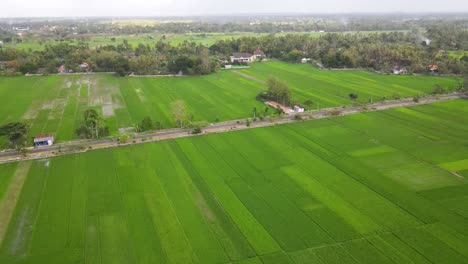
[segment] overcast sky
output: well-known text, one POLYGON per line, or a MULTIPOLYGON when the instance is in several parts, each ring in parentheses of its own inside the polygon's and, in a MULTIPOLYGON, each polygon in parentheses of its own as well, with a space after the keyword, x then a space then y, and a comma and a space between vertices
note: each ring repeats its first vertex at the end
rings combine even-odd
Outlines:
POLYGON ((158 16, 181 15, 200 15, 254 13, 275 13, 296 12, 319 13, 368 12, 468 12, 468 0, 347 0, 323 0, 319 1, 311 0, 0 0, 0 17, 42 17, 57 16, 61 17, 68 16, 158 16))

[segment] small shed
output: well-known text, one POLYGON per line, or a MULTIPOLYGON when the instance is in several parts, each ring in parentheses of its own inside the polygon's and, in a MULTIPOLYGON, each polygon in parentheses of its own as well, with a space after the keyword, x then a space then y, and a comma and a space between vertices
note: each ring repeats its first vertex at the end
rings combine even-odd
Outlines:
POLYGON ((432 65, 428 65, 430 66, 428 67, 431 72, 434 73, 438 73, 439 71, 439 66, 436 64, 430 64, 432 65))
POLYGON ((305 112, 305 108, 303 106, 299 105, 294 105, 293 110, 295 110, 293 111, 297 113, 301 113, 305 112))
POLYGON ((403 67, 395 66, 393 70, 393 74, 398 75, 404 75, 408 74, 408 70, 407 69, 403 67))
POLYGON ((89 68, 89 64, 87 62, 83 62, 83 63, 79 65, 80 68, 87 69, 89 68))
POLYGON ((40 134, 42 135, 37 135, 34 139, 34 146, 38 147, 43 146, 49 146, 53 145, 54 141, 54 135, 52 134, 40 134))
POLYGON ((310 62, 312 60, 309 58, 302 58, 301 61, 301 63, 305 64, 310 62))
POLYGON ((59 74, 62 74, 67 73, 67 69, 66 69, 65 65, 61 65, 58 69, 59 70, 57 70, 59 74))

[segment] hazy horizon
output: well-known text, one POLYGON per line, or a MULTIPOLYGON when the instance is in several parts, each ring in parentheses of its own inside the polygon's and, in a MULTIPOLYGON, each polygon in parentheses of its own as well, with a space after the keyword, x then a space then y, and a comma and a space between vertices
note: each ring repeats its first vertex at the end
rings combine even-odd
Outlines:
POLYGON ((157 1, 141 0, 126 1, 122 0, 45 0, 41 1, 23 0, 24 1, 2 3, 0 11, 0 18, 41 17, 122 17, 177 16, 197 16, 267 14, 326 14, 349 13, 459 13, 468 12, 468 1, 460 0, 446 0, 442 6, 438 0, 413 1, 395 0, 390 1, 356 0, 352 1, 336 0, 329 0, 318 4, 313 2, 304 2, 304 0, 274 1, 259 0, 255 1, 242 0, 232 1, 199 0, 195 1, 185 0, 161 0, 157 1))

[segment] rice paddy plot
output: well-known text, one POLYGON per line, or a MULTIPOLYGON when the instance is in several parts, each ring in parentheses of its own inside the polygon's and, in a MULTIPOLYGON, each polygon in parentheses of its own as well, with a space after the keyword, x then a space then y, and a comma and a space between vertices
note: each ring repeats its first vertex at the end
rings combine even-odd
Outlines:
MULTIPOLYGON (((0 248, 0 263, 296 263, 468 263, 468 210, 467 203, 468 179, 454 176, 453 171, 464 174, 468 140, 462 131, 468 128, 464 112, 453 113, 444 120, 447 110, 466 105, 467 101, 460 100, 375 113, 370 113, 264 128, 153 143, 108 150, 102 150, 30 162, 30 167, 0 248), (419 125, 422 121, 435 129, 429 130, 419 125), (430 156, 434 150, 440 152, 434 157, 430 156), (440 137, 444 132, 451 137, 440 137)), ((0 165, 0 199, 18 175, 19 164, 0 165)))
MULTIPOLYGON (((395 93, 402 97, 408 97, 431 92, 436 83, 449 90, 457 86, 459 80, 452 78, 417 76, 386 76, 364 71, 329 71, 316 69, 309 65, 274 62, 252 64, 251 68, 240 71, 224 71, 206 76, 146 78, 117 77, 103 74, 89 75, 38 76, 26 77, 0 77, 0 95, 3 100, 0 106, 0 125, 10 122, 25 121, 31 125, 30 138, 42 133, 54 133, 57 143, 77 138, 75 131, 79 126, 82 119, 82 113, 89 108, 95 109, 103 116, 113 135, 117 135, 120 128, 131 128, 147 116, 165 128, 175 127, 171 106, 175 100, 182 100, 186 103, 189 115, 192 120, 214 122, 248 118, 253 116, 254 107, 260 112, 267 107, 256 99, 257 95, 268 88, 263 82, 270 76, 275 76, 291 85, 293 99, 300 103, 310 99, 314 102, 312 108, 334 107, 353 103, 347 96, 351 93, 358 93, 358 102, 378 101, 384 97, 391 98, 395 93)), ((1 137, 0 146, 6 146, 6 139, 1 137)), ((446 117, 452 117, 454 113, 446 110, 446 117)), ((413 110, 413 115, 421 115, 413 110)))

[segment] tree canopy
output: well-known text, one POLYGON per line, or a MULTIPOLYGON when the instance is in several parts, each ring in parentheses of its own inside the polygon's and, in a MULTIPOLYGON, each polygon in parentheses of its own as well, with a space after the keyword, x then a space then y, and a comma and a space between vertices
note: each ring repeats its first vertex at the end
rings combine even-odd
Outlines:
POLYGON ((27 124, 19 122, 13 122, 15 123, 11 123, 1 126, 0 127, 0 136, 6 136, 8 139, 11 145, 17 148, 18 147, 23 147, 27 145, 27 138, 26 138, 29 131, 29 127, 27 124))
POLYGON ((185 102, 182 100, 176 100, 178 101, 174 101, 171 105, 171 111, 173 115, 176 126, 182 128, 187 126, 189 122, 189 116, 185 102))
POLYGON ((271 77, 267 80, 268 90, 267 94, 269 98, 275 101, 284 105, 289 105, 291 101, 291 91, 288 85, 284 82, 275 77, 271 77))
POLYGON ((77 135, 83 138, 91 139, 95 139, 108 136, 109 134, 109 129, 102 118, 99 115, 96 110, 92 109, 87 109, 83 114, 84 119, 80 127, 76 131, 77 135))

